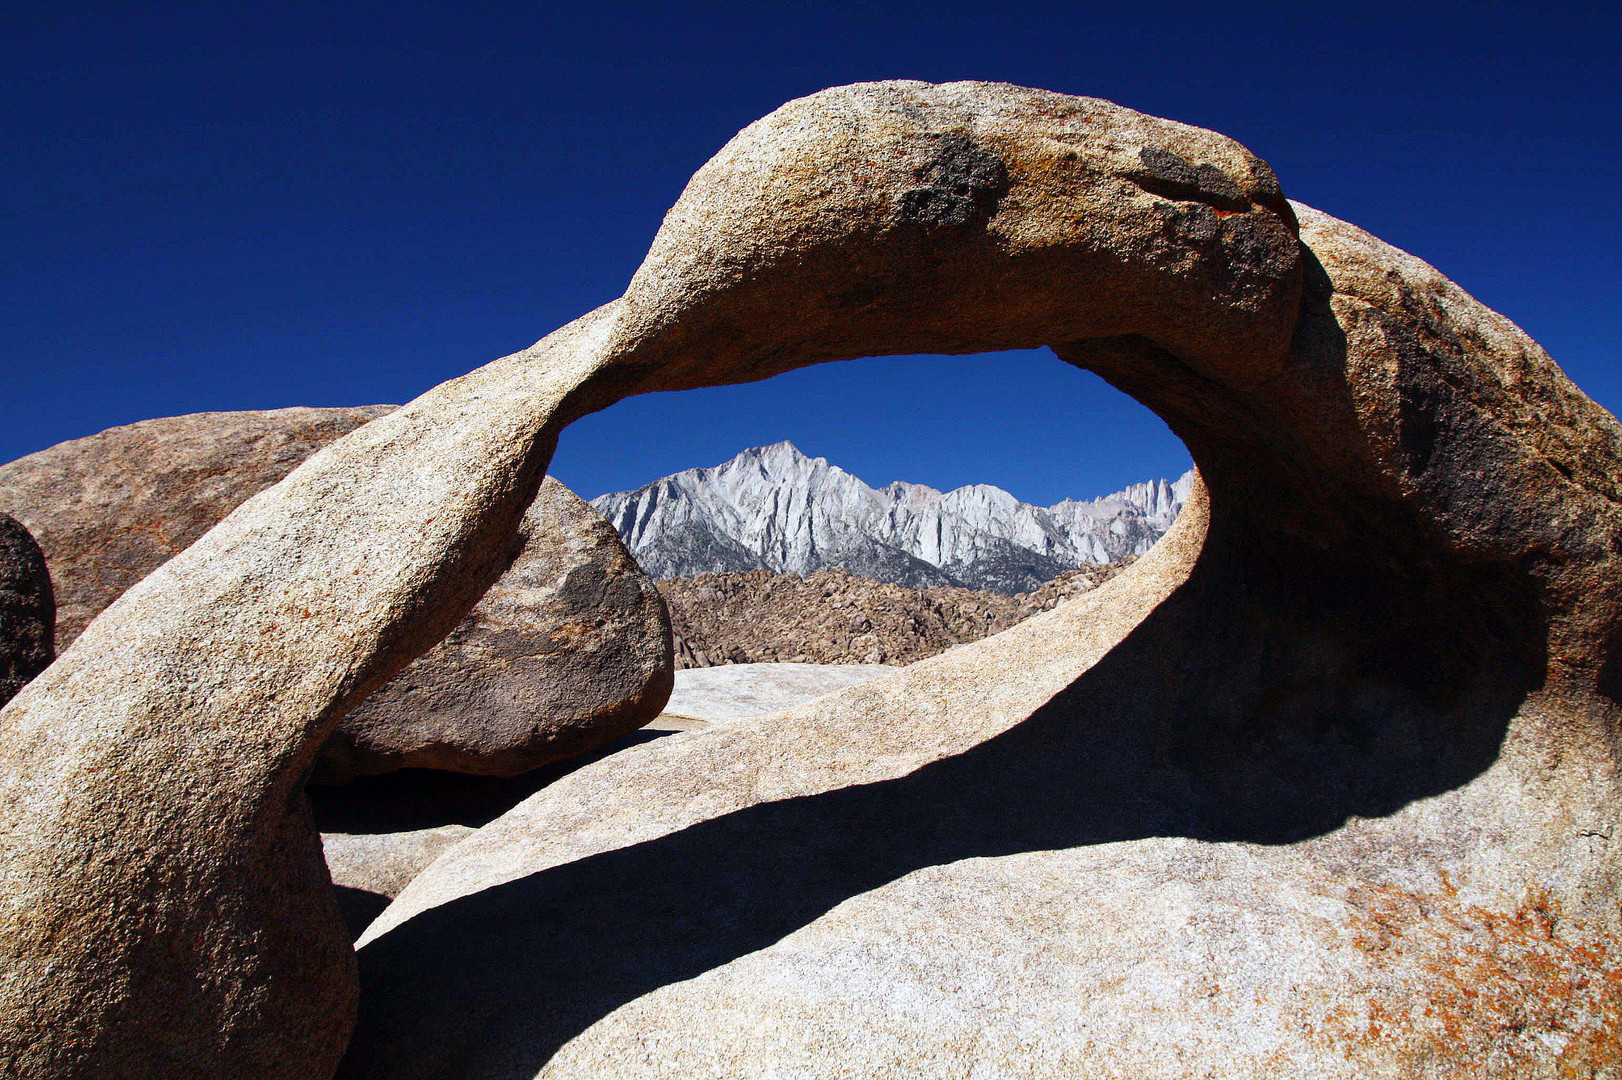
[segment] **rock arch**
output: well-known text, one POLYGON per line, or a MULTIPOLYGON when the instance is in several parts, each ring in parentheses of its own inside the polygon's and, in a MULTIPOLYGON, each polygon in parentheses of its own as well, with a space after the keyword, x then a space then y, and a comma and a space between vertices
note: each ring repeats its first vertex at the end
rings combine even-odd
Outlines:
MULTIPOLYGON (((1026 720, 1080 715, 1102 687, 1138 686, 1131 710, 1181 789, 1157 830, 1207 841, 1285 842, 1456 791, 1446 813, 1487 857, 1439 858, 1440 842, 1402 829, 1346 841, 1349 875, 1458 864, 1468 896, 1489 906, 1526 887, 1557 897, 1565 916, 1614 936, 1617 711, 1600 682, 1617 642, 1620 429, 1529 338, 1424 264, 1330 217, 1287 203, 1269 167, 1228 138, 1099 102, 996 84, 881 83, 833 89, 789 104, 747 128, 692 178, 624 295, 522 351, 441 386, 325 450, 128 593, 0 714, 0 1058, 11 1075, 329 1075, 344 1047, 355 996, 354 966, 299 793, 316 747, 344 711, 446 632, 513 557, 517 526, 564 424, 630 394, 757 379, 812 362, 888 353, 987 351, 1047 344, 1151 406, 1189 446, 1209 488, 1209 515, 1196 514, 1160 557, 1113 588, 1132 618, 1091 633, 1062 618, 931 669, 1017 740, 1026 720), (1133 645, 1148 668, 1125 682, 1109 652, 1133 645), (1041 677, 997 685, 1010 662, 1041 677)), ((943 735, 933 747, 890 747, 896 776, 974 751, 943 735)), ((862 690, 846 706, 869 718, 909 708, 900 691, 862 690)), ((1388 1059, 1424 1050, 1415 1026, 1388 1059)), ((647 829, 678 830, 689 810, 673 810, 647 829)))

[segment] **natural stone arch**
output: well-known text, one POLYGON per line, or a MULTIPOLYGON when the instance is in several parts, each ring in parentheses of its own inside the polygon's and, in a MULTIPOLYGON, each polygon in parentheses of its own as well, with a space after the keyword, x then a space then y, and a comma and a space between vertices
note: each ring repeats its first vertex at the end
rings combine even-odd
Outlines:
MULTIPOLYGON (((1311 699, 1341 694, 1371 726, 1344 737, 1399 737, 1405 709, 1417 716, 1415 746, 1397 748, 1400 782, 1325 801, 1307 780, 1292 795, 1305 810, 1375 813, 1467 782, 1500 755, 1558 809, 1516 818, 1531 879, 1559 890, 1566 912, 1616 932, 1614 863, 1572 855, 1569 826, 1615 815, 1617 711, 1594 684, 1615 643, 1618 428, 1525 336, 1420 262, 1303 208, 1303 235, 1268 166, 1226 138, 1095 101, 989 84, 886 83, 836 89, 788 105, 744 131, 696 174, 624 295, 526 350, 446 384, 331 446, 128 593, 0 715, 0 869, 0 1058, 14 1074, 326 1076, 343 1048, 354 997, 353 965, 299 793, 315 749, 344 711, 448 630, 502 570, 562 425, 629 394, 760 378, 812 362, 888 353, 984 351, 1049 344, 1152 407, 1190 447, 1212 493, 1208 529, 1199 511, 1164 555, 1117 587, 1128 622, 1069 642, 1015 637, 935 668, 984 682, 994 655, 1080 686, 1137 624, 1158 616, 1168 654, 1147 686, 1189 701, 1176 676, 1184 659, 1210 674, 1213 641, 1194 631, 1209 612, 1237 654, 1206 721, 1257 737, 1247 718, 1273 716, 1284 734, 1254 742, 1263 755, 1326 729, 1311 699), (1436 672, 1460 663, 1477 678, 1462 685, 1436 672), (1429 754, 1425 742, 1456 733, 1460 743, 1429 754)), ((1037 717, 1066 682, 988 688, 992 714, 1037 717)), ((1247 837, 1269 818, 1239 788, 1204 792, 1208 803, 1234 797, 1233 831, 1247 837)))

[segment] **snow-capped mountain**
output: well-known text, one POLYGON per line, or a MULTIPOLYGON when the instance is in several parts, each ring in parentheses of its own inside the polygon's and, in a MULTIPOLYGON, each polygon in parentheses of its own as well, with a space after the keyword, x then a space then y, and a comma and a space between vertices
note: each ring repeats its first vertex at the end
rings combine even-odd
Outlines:
POLYGON ((1175 481, 1152 480, 1091 501, 1066 500, 1050 508, 1026 504, 994 485, 972 485, 944 493, 924 485, 896 482, 877 490, 823 458, 808 458, 787 441, 746 451, 720 466, 682 471, 633 491, 604 494, 591 504, 609 519, 646 572, 657 578, 760 568, 801 575, 838 566, 858 575, 909 586, 952 584, 1010 594, 1029 590, 1069 569, 1144 553, 1169 528, 1189 494, 1192 470, 1175 481))

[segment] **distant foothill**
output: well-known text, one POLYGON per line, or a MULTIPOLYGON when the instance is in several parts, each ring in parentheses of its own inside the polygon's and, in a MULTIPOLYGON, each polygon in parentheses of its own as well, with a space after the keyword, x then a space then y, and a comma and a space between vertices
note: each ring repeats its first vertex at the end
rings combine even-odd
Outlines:
POLYGON ((842 568, 817 571, 804 577, 757 569, 732 573, 706 573, 656 582, 668 605, 675 636, 675 654, 678 670, 736 664, 782 663, 906 665, 997 633, 1101 585, 1137 559, 1129 555, 1120 562, 1068 571, 1030 591, 1012 596, 948 585, 914 588, 858 576, 842 568))

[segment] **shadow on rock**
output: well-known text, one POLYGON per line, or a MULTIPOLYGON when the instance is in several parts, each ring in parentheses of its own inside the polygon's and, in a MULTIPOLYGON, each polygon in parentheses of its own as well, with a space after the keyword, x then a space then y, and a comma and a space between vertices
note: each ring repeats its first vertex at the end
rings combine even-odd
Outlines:
POLYGON ((511 777, 486 777, 431 770, 412 769, 357 779, 343 786, 311 787, 306 790, 317 829, 323 833, 381 834, 433 828, 446 825, 483 826, 543 788, 583 766, 620 751, 655 740, 673 732, 643 728, 591 753, 511 777))
POLYGON ((1332 831, 1353 815, 1373 818, 1466 783, 1495 761, 1510 717, 1541 677, 1541 646, 1511 624, 1536 600, 1503 581, 1454 581, 1430 592, 1454 617, 1437 619, 1434 608, 1402 617, 1415 582, 1395 581, 1385 604, 1350 576, 1338 581, 1309 566, 1236 574, 1231 560, 1224 572, 1195 574, 1095 668, 1024 722, 967 752, 900 778, 748 807, 659 838, 558 866, 424 911, 361 950, 361 1020, 342 1077, 449 1076, 464 1048, 478 1047, 479 1076, 533 1076, 564 1043, 622 1004, 771 945, 847 900, 923 868, 965 859, 1159 837, 1283 844, 1332 831), (1502 645, 1489 659, 1470 645, 1484 636, 1502 645), (1470 599, 1481 594, 1501 598, 1490 610, 1470 599), (1456 639, 1437 634, 1437 625, 1461 628, 1456 639))
POLYGON ((390 903, 392 898, 378 893, 359 888, 334 884, 334 893, 347 930, 352 939, 359 937, 365 930, 390 903))

